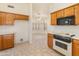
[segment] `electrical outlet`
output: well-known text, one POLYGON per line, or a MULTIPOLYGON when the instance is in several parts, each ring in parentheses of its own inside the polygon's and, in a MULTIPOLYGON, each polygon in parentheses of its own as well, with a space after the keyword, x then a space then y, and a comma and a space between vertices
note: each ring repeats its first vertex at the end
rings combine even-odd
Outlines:
POLYGON ((21 38, 20 40, 22 43, 23 39, 23 38, 21 38))

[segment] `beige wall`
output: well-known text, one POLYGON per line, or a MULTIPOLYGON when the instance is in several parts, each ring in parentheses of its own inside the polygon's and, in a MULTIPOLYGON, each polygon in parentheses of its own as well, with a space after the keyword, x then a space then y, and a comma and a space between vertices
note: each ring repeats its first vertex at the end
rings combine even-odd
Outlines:
POLYGON ((49 6, 49 13, 62 9, 75 4, 77 3, 50 3, 49 6))
POLYGON ((33 13, 36 12, 34 13, 38 13, 47 14, 48 12, 48 3, 33 3, 32 6, 33 13))
POLYGON ((15 13, 22 14, 29 15, 30 12, 29 8, 30 10, 30 3, 0 3, 0 11, 10 12, 15 13), (9 8, 8 5, 11 5, 15 7, 13 8, 9 8))
POLYGON ((43 32, 47 29, 43 29, 46 28, 47 22, 48 10, 48 3, 33 3, 32 6, 32 18, 33 16, 32 20, 33 18, 32 23, 33 27, 32 25, 33 29, 33 33, 45 33, 43 32), (44 27, 44 25, 45 25, 45 26, 44 27))

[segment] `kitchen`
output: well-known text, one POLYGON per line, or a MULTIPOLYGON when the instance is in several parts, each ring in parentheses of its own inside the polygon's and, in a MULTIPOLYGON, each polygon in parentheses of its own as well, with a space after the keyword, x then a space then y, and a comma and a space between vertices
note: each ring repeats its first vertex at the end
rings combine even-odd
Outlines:
POLYGON ((79 26, 79 20, 78 22, 79 15, 78 17, 79 13, 79 4, 77 3, 18 3, 20 4, 16 3, 0 3, 0 20, 1 18, 0 25, 0 48, 1 52, 0 50, 0 55, 25 55, 25 56, 29 55, 48 56, 46 55, 53 56, 64 56, 62 55, 69 56, 79 56, 79 51, 77 50, 79 50, 78 46, 79 44, 79 40, 78 42, 79 36, 78 38, 79 34, 78 32, 79 26))
POLYGON ((49 46, 48 44, 49 47, 54 49, 59 52, 65 55, 69 55, 78 56, 78 42, 79 44, 78 39, 78 34, 79 36, 78 31, 79 24, 78 26, 79 22, 78 24, 78 18, 77 17, 79 17, 79 16, 77 16, 78 14, 78 6, 77 4, 70 6, 69 6, 65 8, 57 10, 49 15, 51 15, 51 24, 50 22, 51 26, 49 26, 48 31, 49 29, 48 34, 48 40, 49 38, 48 42, 49 46), (75 18, 74 16, 75 14, 75 18))

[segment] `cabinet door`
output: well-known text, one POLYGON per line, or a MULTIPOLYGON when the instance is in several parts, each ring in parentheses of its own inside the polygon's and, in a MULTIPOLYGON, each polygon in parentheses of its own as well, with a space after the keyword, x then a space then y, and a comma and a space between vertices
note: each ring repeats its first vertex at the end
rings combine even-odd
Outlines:
POLYGON ((48 34, 48 46, 49 48, 53 48, 53 35, 52 34, 48 34))
POLYGON ((57 12, 57 18, 65 17, 64 16, 64 10, 61 10, 57 12))
POLYGON ((56 25, 57 23, 57 14, 56 13, 52 13, 51 16, 51 25, 56 25))
POLYGON ((6 18, 6 14, 1 12, 0 13, 0 25, 3 25, 4 23, 6 18))
POLYGON ((16 20, 28 20, 30 18, 28 16, 16 14, 15 17, 16 20))
POLYGON ((75 56, 79 56, 79 40, 75 40, 77 39, 73 40, 72 49, 72 55, 75 56))
POLYGON ((78 25, 79 25, 79 4, 75 6, 75 24, 78 25))
POLYGON ((0 34, 0 50, 2 50, 2 36, 0 34))
POLYGON ((69 8, 64 9, 64 15, 65 17, 74 15, 75 14, 74 11, 75 11, 73 6, 71 7, 67 7, 69 8))
POLYGON ((6 34, 8 35, 3 35, 3 49, 5 49, 10 48, 14 46, 14 35, 12 34, 6 34))
POLYGON ((6 25, 10 25, 14 24, 14 20, 15 16, 14 14, 6 13, 6 18, 4 24, 6 25))

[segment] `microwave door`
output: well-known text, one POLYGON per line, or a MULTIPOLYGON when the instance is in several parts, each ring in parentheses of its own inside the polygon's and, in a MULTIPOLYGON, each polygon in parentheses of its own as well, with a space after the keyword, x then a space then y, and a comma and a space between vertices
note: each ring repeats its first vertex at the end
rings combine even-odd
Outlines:
POLYGON ((64 21, 65 23, 64 18, 60 18, 58 19, 57 20, 57 24, 60 25, 64 25, 64 21))
POLYGON ((75 25, 75 16, 67 16, 69 17, 59 18, 57 20, 57 24, 60 25, 75 25))

